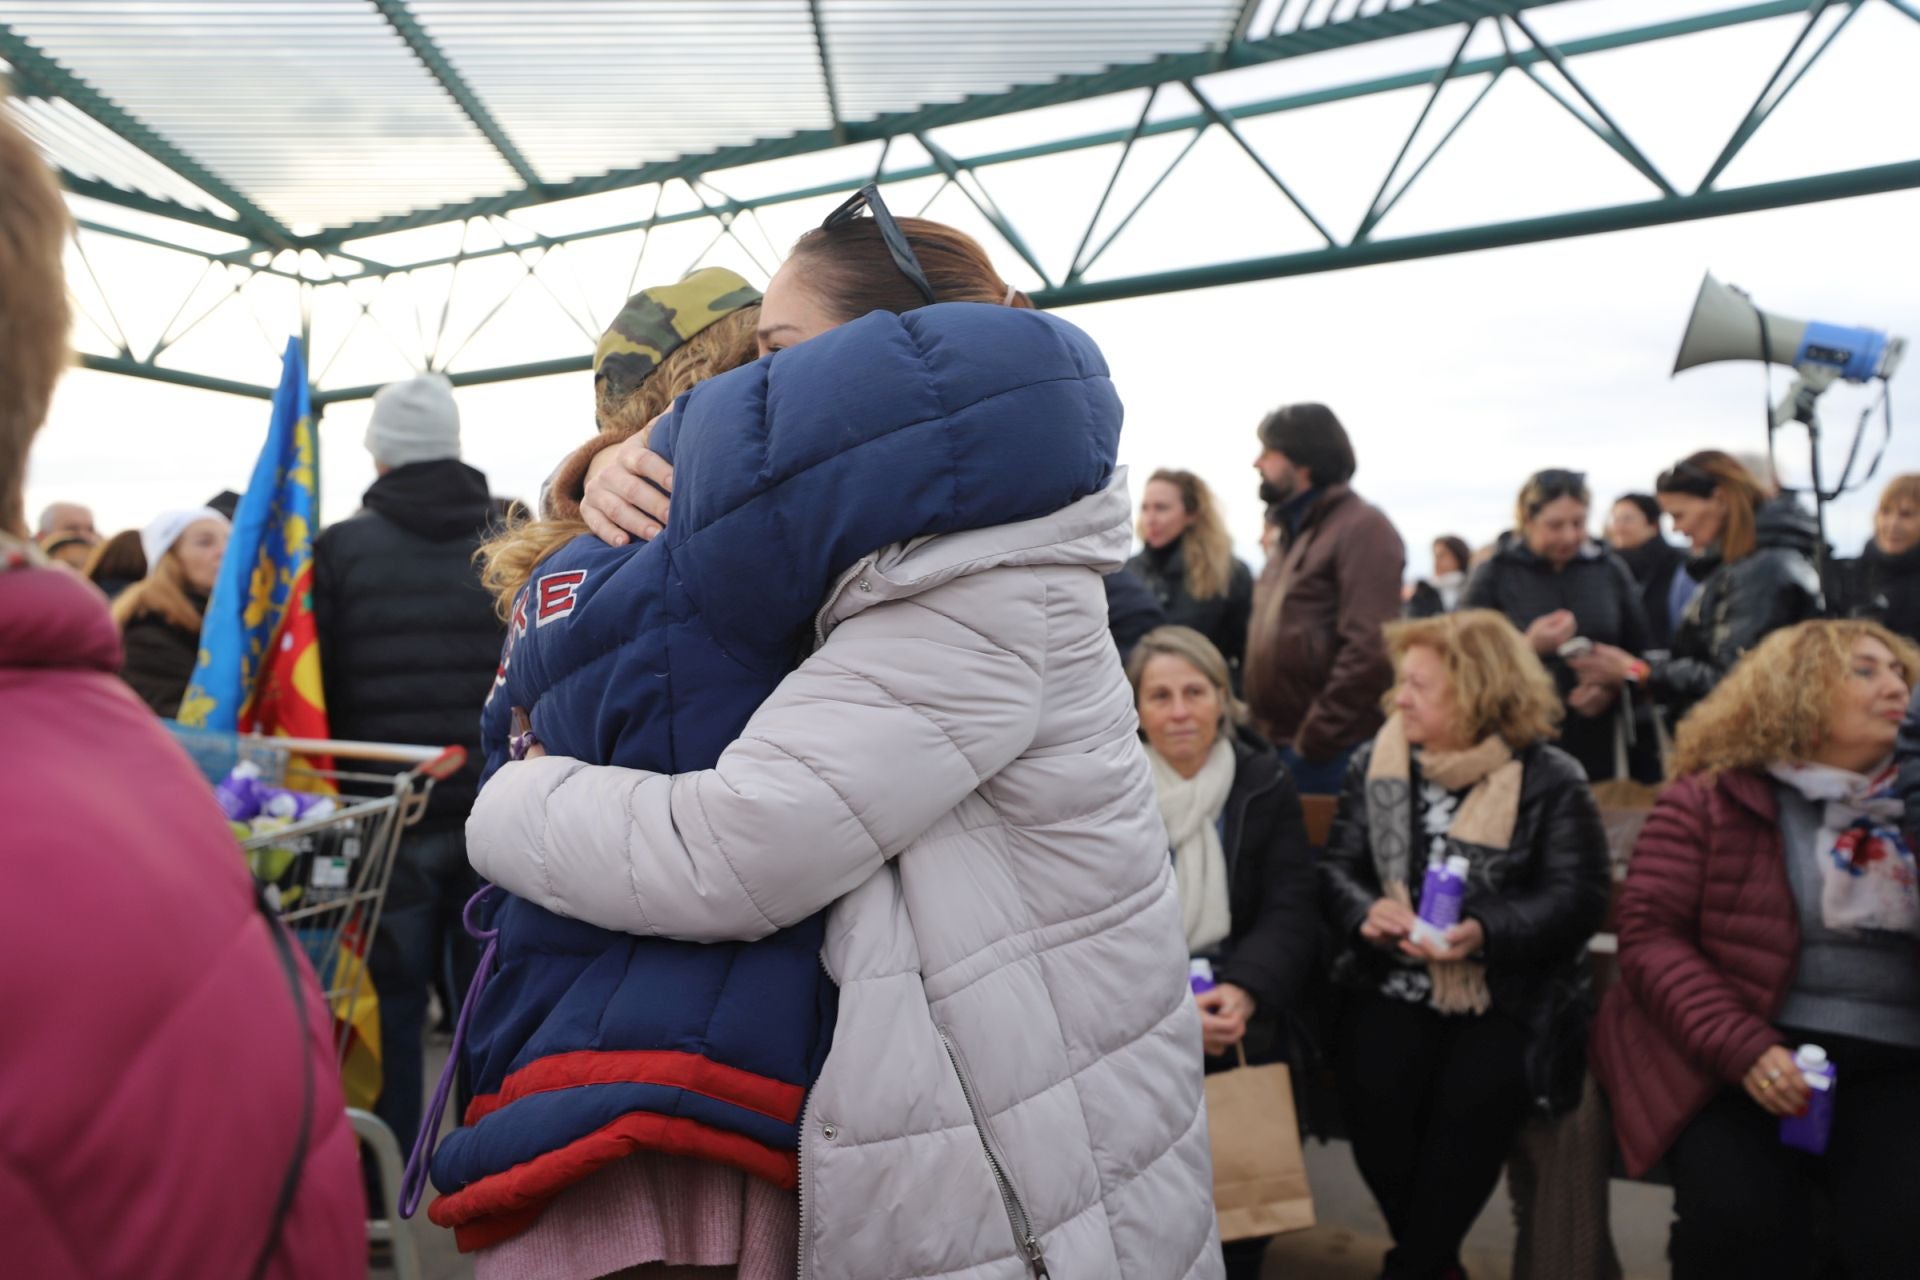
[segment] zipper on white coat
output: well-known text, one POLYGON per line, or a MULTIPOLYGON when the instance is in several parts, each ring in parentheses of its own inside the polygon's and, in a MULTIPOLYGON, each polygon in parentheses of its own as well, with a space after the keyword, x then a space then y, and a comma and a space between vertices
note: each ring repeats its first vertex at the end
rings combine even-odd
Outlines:
MULTIPOLYGON (((805 1153, 814 1098, 818 1088, 817 1079, 807 1093, 799 1119, 796 1162, 798 1213, 797 1280, 807 1280, 811 1273, 808 1226, 808 1188, 805 1153)), ((838 986, 838 982, 827 963, 823 948, 816 956, 824 974, 838 986)))
POLYGON ((816 649, 824 644, 824 618, 852 581, 875 563, 874 556, 868 556, 859 561, 842 574, 825 597, 823 602, 816 614, 814 630, 816 649))
POLYGON ((1002 1199, 1017 1246, 1026 1261, 1033 1280, 1051 1280, 1041 1245, 1028 1214, 990 1137, 969 1076, 947 1032, 943 1028, 938 1030, 941 1042, 953 1066, 973 1124, 1002 1199))
POLYGON ((798 1216, 797 1280, 806 1280, 810 1273, 810 1258, 808 1224, 808 1189, 805 1153, 815 1089, 809 1089, 800 1117, 796 1157, 798 1216))

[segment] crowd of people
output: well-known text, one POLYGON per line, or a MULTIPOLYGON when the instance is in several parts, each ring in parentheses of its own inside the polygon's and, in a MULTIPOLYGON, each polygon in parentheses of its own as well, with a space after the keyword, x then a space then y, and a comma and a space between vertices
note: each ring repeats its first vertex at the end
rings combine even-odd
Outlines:
MULTIPOLYGON (((1097 345, 1009 285, 971 238, 933 221, 893 217, 869 187, 800 239, 764 291, 717 267, 634 294, 595 351, 592 437, 557 463, 535 512, 512 515, 462 454, 452 386, 430 374, 382 390, 365 439, 378 473, 358 512, 315 540, 313 601, 330 729, 341 738, 466 745, 472 762, 406 836, 371 957, 386 1062, 379 1113, 433 1174, 432 1222, 452 1230, 481 1278, 1080 1277, 1257 1278, 1270 1240, 1218 1238, 1203 1077, 1285 1061, 1312 1127, 1342 1133, 1392 1235, 1383 1277, 1448 1280, 1505 1170, 1522 1228, 1516 1275, 1617 1277, 1605 1219, 1613 1167, 1672 1181, 1674 1276, 1917 1276, 1913 1152, 1920 1147, 1920 907, 1907 798, 1920 795, 1920 475, 1891 482, 1862 555, 1821 563, 1814 519, 1750 463, 1711 449, 1689 454, 1601 513, 1582 472, 1548 468, 1520 483, 1510 531, 1482 550, 1448 535, 1415 581, 1392 519, 1354 489, 1359 451, 1331 407, 1287 403, 1252 426, 1266 563, 1246 566, 1205 479, 1159 469, 1132 490, 1117 460, 1121 408, 1097 345), (457 1128, 436 1150, 421 1049, 434 993, 457 1033, 457 1128), (1634 846, 1611 849, 1598 785, 1665 782, 1634 846), (1780 1121, 1831 1113, 1818 1150, 1782 1143, 1780 1121), (1599 990, 1590 942, 1617 935, 1617 977, 1599 990)), ((156 721, 179 710, 231 525, 233 494, 104 540, 82 504, 21 510, 26 457, 65 355, 60 196, 25 142, 0 121, 0 710, 44 739, 0 780, 26 854, 3 926, 16 973, 63 971, 6 996, 0 1150, 25 1181, 0 1179, 15 1254, 32 1275, 344 1276, 363 1257, 363 1198, 316 983, 253 894, 220 814, 156 721), (109 941, 80 962, 70 923, 84 914, 109 941)))

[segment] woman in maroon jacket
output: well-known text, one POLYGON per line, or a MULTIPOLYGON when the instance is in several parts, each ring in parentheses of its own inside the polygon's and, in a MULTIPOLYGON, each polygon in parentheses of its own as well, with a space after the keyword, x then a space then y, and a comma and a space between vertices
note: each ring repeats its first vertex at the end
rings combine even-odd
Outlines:
POLYGON ((1920 1238, 1910 1219, 1916 1200, 1913 1159, 1920 1146, 1920 906, 1893 781, 1892 752, 1920 655, 1912 643, 1868 622, 1808 622, 1767 637, 1679 728, 1674 782, 1662 796, 1638 841, 1618 906, 1621 982, 1609 993, 1596 1025, 1592 1061, 1610 1100, 1628 1171, 1637 1175, 1664 1157, 1674 1183, 1676 1215, 1669 1248, 1676 1280, 1710 1276, 1807 1277, 1817 1272, 1814 1200, 1822 1191, 1830 1202, 1833 1243, 1849 1280, 1920 1276, 1920 1238), (1831 1139, 1823 1156, 1782 1145, 1778 1120, 1804 1112, 1811 1092, 1792 1052, 1801 1043, 1824 1047, 1837 1071, 1831 1139))

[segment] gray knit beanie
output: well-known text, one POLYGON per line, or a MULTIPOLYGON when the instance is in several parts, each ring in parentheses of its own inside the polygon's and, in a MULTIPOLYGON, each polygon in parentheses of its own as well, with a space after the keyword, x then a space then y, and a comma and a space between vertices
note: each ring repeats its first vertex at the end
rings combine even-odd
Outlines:
POLYGON ((382 388, 374 398, 374 407, 364 443, 378 464, 390 468, 443 459, 458 459, 461 455, 459 414, 449 378, 439 373, 427 373, 382 388))

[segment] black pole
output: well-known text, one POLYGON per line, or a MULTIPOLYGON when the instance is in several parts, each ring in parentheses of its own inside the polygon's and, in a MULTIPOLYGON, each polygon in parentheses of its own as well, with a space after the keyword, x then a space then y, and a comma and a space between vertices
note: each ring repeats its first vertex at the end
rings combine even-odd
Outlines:
POLYGON ((1814 501, 1817 533, 1814 561, 1816 576, 1824 593, 1826 583, 1827 533, 1825 511, 1828 495, 1824 488, 1821 470, 1820 428, 1813 396, 1803 390, 1796 408, 1796 415, 1806 427, 1809 439, 1811 484, 1814 501))

